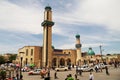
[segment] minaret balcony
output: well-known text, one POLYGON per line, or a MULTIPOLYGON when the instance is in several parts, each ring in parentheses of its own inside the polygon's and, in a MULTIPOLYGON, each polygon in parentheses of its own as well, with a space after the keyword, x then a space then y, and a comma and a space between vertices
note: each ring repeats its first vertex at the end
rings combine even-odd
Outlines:
POLYGON ((45 20, 46 21, 44 21, 40 24, 43 26, 53 26, 54 24, 54 22, 45 20))
POLYGON ((81 48, 82 46, 82 44, 76 44, 75 47, 77 48, 81 48))

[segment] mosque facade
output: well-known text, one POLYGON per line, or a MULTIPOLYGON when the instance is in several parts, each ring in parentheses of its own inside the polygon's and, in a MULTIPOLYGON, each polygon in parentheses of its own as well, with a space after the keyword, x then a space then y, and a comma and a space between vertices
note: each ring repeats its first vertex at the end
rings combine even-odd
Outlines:
POLYGON ((87 64, 88 62, 88 60, 92 59, 95 54, 93 50, 91 48, 88 53, 88 54, 86 53, 82 53, 81 49, 82 45, 80 41, 80 36, 78 33, 75 37, 76 39, 75 48, 77 49, 56 49, 53 47, 52 46, 52 28, 54 24, 54 22, 52 20, 52 8, 50 6, 46 6, 48 7, 45 7, 44 16, 44 20, 41 24, 43 28, 43 46, 25 46, 19 49, 18 52, 17 58, 16 61, 17 63, 21 63, 23 64, 22 66, 33 64, 37 67, 52 67, 69 66, 74 65, 87 64), (22 62, 21 62, 20 58, 21 60, 21 53, 22 55, 22 62), (87 56, 89 53, 89 57, 87 57, 87 56))

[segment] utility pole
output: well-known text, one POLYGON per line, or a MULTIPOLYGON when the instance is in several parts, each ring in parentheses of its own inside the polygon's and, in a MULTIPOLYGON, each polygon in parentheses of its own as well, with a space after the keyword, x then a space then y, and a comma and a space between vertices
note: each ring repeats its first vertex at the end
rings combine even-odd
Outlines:
POLYGON ((101 50, 102 46, 101 45, 99 46, 100 48, 101 59, 103 62, 102 53, 102 48, 101 50))

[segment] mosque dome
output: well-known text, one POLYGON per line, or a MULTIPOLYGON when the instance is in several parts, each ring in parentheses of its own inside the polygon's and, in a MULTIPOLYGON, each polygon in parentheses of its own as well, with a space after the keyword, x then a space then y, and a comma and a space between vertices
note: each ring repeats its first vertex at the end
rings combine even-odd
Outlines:
POLYGON ((88 53, 88 55, 95 55, 95 52, 91 49, 93 48, 89 48, 88 53))
POLYGON ((74 37, 79 38, 80 38, 80 35, 78 34, 74 37))
POLYGON ((46 6, 45 9, 46 10, 50 10, 53 9, 49 6, 46 6))
POLYGON ((55 48, 52 44, 52 49, 56 49, 55 48))

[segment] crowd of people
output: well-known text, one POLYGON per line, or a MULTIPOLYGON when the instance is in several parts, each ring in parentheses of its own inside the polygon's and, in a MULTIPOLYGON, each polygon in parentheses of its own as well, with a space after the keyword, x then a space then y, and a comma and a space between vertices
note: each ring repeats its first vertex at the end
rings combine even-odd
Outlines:
MULTIPOLYGON (((84 72, 80 69, 79 68, 77 65, 75 69, 76 71, 76 73, 74 75, 70 74, 67 75, 65 79, 66 80, 79 80, 78 77, 79 76, 84 76, 82 73, 84 72)), ((23 76, 19 74, 19 67, 15 67, 14 69, 15 71, 15 75, 11 77, 7 77, 6 80, 23 80, 23 76)), ((46 78, 50 78, 50 69, 48 68, 43 68, 41 71, 40 76, 41 74, 41 78, 46 78)), ((97 64, 96 66, 95 64, 94 69, 96 73, 100 72, 104 72, 102 70, 104 69, 100 68, 97 64)), ((120 65, 120 63, 116 62, 112 63, 109 65, 114 65, 114 68, 118 68, 120 65)), ((110 75, 108 66, 105 66, 104 70, 105 70, 106 74, 106 75, 110 75)), ((90 70, 89 79, 90 80, 94 80, 94 76, 92 72, 90 70)), ((54 79, 59 79, 60 77, 58 75, 56 70, 54 74, 54 79)), ((108 64, 104 62, 105 65, 108 64)), ((69 68, 70 70, 72 69, 70 68, 69 68)), ((72 68, 74 68, 73 66, 72 68)), ((47 79, 49 80, 51 79, 47 79)))

